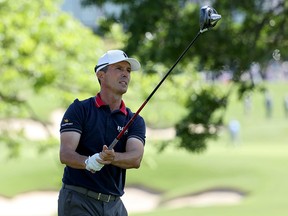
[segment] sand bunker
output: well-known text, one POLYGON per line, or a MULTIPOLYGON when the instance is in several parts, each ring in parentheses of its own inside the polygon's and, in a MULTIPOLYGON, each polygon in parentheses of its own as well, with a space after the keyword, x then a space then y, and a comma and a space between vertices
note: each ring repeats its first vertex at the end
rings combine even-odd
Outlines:
MULTIPOLYGON (((125 189, 126 192, 122 199, 129 213, 130 212, 141 212, 150 211, 160 206, 172 208, 178 208, 186 206, 201 207, 215 205, 234 205, 239 203, 243 199, 243 194, 236 191, 228 190, 215 190, 203 192, 188 196, 173 199, 165 202, 161 202, 161 195, 153 193, 137 188, 130 188, 125 189)), ((0 197, 0 216, 51 216, 56 214, 57 208, 58 192, 44 191, 39 191, 37 192, 31 192, 19 195, 11 199, 0 197)))

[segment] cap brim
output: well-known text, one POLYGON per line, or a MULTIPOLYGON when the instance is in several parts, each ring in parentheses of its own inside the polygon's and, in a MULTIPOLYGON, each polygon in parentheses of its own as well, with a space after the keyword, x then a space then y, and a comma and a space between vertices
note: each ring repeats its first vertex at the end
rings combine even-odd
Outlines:
POLYGON ((128 58, 123 61, 125 61, 129 62, 131 67, 132 72, 133 71, 136 71, 140 69, 141 67, 141 65, 136 59, 132 58, 128 58))

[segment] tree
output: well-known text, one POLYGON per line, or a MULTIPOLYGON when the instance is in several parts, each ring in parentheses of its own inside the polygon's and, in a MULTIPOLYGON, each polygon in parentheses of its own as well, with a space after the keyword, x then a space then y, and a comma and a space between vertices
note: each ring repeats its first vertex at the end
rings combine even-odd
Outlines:
MULTIPOLYGON (((184 64, 191 60, 191 55, 195 59, 199 60, 199 70, 222 70, 224 66, 233 71, 235 80, 239 81, 240 77, 239 75, 249 69, 252 62, 258 62, 263 65, 272 59, 272 52, 276 49, 280 49, 282 58, 287 58, 287 51, 279 48, 287 46, 287 19, 284 19, 288 9, 288 3, 284 0, 276 0, 272 2, 267 0, 261 0, 232 2, 228 0, 215 0, 212 5, 223 17, 213 33, 205 34, 191 50, 192 54, 181 63, 184 64)), ((161 0, 157 1, 149 0, 140 1, 118 0, 81 0, 85 4, 95 4, 100 6, 107 2, 111 2, 122 7, 121 13, 113 13, 107 12, 106 17, 101 23, 101 30, 107 31, 112 23, 119 22, 124 26, 125 31, 129 36, 125 49, 130 53, 135 53, 144 61, 160 62, 166 64, 171 65, 192 39, 199 29, 199 4, 188 0, 161 0)))
POLYGON ((12 150, 12 154, 17 153, 20 145, 25 142, 25 138, 20 130, 18 134, 3 123, 8 118, 27 118, 40 122, 45 126, 49 123, 49 119, 39 111, 31 99, 37 96, 49 107, 56 101, 58 106, 65 105, 75 98, 75 92, 79 96, 88 94, 92 92, 95 93, 95 82, 97 84, 97 80, 91 80, 96 57, 103 53, 102 40, 91 31, 78 22, 74 20, 68 15, 60 11, 58 1, 51 1, 47 0, 39 1, 11 1, 5 0, 0 2, 0 15, 1 19, 0 28, 0 61, 1 65, 0 72, 1 77, 0 82, 0 116, 2 124, 0 132, 0 142, 6 144, 12 150))
MULTIPOLYGON (((235 87, 239 90, 239 99, 246 92, 258 87, 249 71, 252 63, 257 63, 260 67, 259 72, 265 80, 265 69, 269 61, 274 61, 272 54, 275 49, 281 54, 281 59, 287 59, 287 52, 288 34, 286 14, 288 13, 288 2, 284 0, 253 0, 234 1, 224 0, 213 0, 211 5, 222 15, 222 19, 212 32, 203 34, 189 53, 189 57, 184 58, 174 72, 179 73, 188 64, 194 63, 199 71, 213 71, 213 77, 218 77, 224 71, 230 73, 235 87), (249 80, 243 78, 248 73, 249 80)), ((99 33, 108 32, 111 24, 117 22, 122 24, 128 37, 128 42, 124 48, 127 52, 137 54, 146 65, 144 69, 146 73, 156 72, 154 65, 161 64, 172 65, 192 39, 199 29, 199 18, 200 1, 180 0, 146 0, 140 1, 118 0, 82 0, 83 4, 94 4, 101 6, 108 2, 121 6, 121 13, 111 13, 107 11, 106 17, 100 24, 99 33)), ((188 102, 191 112, 177 127, 177 135, 181 138, 185 137, 185 142, 180 146, 193 151, 205 149, 206 137, 216 137, 211 134, 195 133, 188 128, 198 123, 208 129, 213 123, 216 128, 222 124, 222 120, 220 116, 217 121, 212 121, 214 113, 225 107, 229 97, 229 92, 216 96, 212 101, 207 92, 213 92, 216 86, 204 86, 202 92, 195 93, 195 98, 203 98, 195 105, 188 102), (215 106, 205 113, 208 118, 196 119, 195 115, 190 115, 200 107, 204 107, 208 104, 215 106), (194 148, 197 143, 203 143, 200 147, 194 148), (187 137, 194 138, 187 142, 187 137), (204 104, 199 104, 201 100, 204 104)))

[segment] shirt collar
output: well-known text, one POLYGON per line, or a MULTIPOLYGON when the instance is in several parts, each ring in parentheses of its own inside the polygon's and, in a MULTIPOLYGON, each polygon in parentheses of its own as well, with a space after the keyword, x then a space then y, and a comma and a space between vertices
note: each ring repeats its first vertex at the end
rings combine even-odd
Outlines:
MULTIPOLYGON (((104 106, 106 105, 102 99, 101 98, 100 93, 98 93, 95 98, 95 104, 97 108, 102 107, 100 106, 104 106)), ((125 115, 127 115, 127 112, 125 104, 123 100, 121 100, 120 110, 119 108, 119 110, 125 115)))

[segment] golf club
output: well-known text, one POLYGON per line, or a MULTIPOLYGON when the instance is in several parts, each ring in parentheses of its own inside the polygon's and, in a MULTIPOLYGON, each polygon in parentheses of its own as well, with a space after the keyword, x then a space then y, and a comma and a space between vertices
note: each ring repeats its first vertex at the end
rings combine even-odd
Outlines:
POLYGON ((194 43, 198 37, 201 33, 205 32, 214 27, 221 18, 221 14, 220 16, 215 9, 209 6, 202 6, 200 10, 200 29, 198 33, 188 46, 179 57, 174 64, 166 74, 155 88, 147 98, 136 112, 131 118, 127 124, 125 125, 123 129, 113 141, 109 146, 109 150, 113 149, 128 128, 133 122, 138 115, 158 89, 171 72, 179 62, 194 43))

